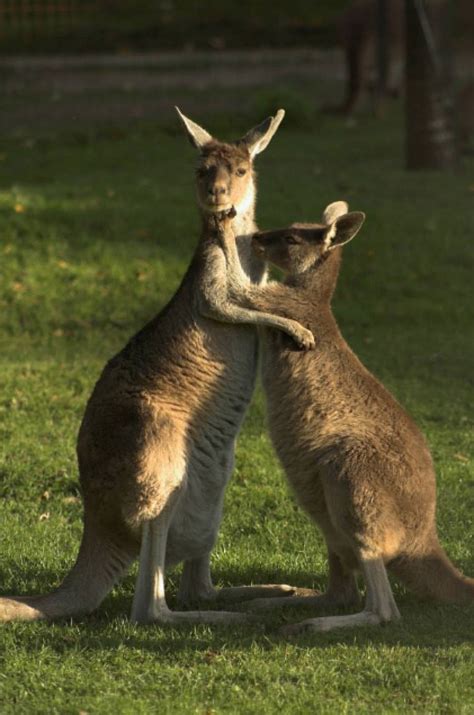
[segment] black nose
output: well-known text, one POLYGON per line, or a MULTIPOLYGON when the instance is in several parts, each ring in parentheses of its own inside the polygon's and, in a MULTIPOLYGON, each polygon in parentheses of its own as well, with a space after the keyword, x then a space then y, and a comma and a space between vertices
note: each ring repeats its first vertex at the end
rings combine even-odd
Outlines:
POLYGON ((212 196, 218 196, 225 195, 227 192, 227 187, 223 184, 214 184, 214 185, 208 187, 208 193, 212 196))

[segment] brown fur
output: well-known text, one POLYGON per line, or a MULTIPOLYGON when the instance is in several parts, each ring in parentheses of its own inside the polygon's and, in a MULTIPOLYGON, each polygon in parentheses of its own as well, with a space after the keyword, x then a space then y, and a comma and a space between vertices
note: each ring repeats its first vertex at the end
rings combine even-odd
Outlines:
MULTIPOLYGON (((59 588, 49 596, 0 598, 0 621, 66 617, 89 612, 96 608, 140 551, 140 565, 131 617, 138 622, 238 622, 246 619, 240 614, 215 611, 171 612, 165 603, 164 568, 185 561, 179 596, 185 604, 205 599, 291 593, 291 588, 276 586, 214 590, 210 574, 209 561, 220 523, 225 487, 232 471, 234 443, 254 388, 257 359, 257 336, 254 327, 229 325, 241 321, 238 309, 226 310, 225 259, 207 212, 221 210, 224 201, 243 207, 233 223, 240 257, 248 284, 265 280, 265 264, 250 249, 250 235, 255 229, 253 156, 267 146, 284 114, 281 110, 275 119, 269 118, 235 146, 218 143, 206 131, 179 113, 191 142, 202 151, 198 171, 198 196, 202 212, 203 232, 190 267, 172 300, 106 365, 90 397, 79 432, 77 450, 84 505, 84 533, 76 563, 59 588), (241 176, 235 171, 245 163, 246 172, 241 176)), ((309 332, 294 322, 268 315, 265 324, 281 326, 305 340, 309 332)))
POLYGON ((245 195, 249 174, 255 175, 249 152, 245 145, 232 145, 218 142, 214 140, 205 145, 201 152, 196 173, 196 181, 198 197, 201 206, 215 210, 223 210, 230 209, 232 205, 239 204, 245 195), (230 190, 230 181, 232 185, 232 195, 233 203, 229 202, 230 190))
MULTIPOLYGON (((315 351, 298 355, 283 334, 266 329, 262 372, 272 441, 299 502, 321 529, 327 542, 331 580, 327 594, 315 599, 290 598, 288 603, 340 604, 358 600, 353 573, 362 568, 367 588, 366 608, 361 614, 305 622, 300 628, 319 629, 380 622, 399 617, 385 572, 385 566, 418 594, 445 602, 466 603, 474 602, 474 580, 462 576, 449 561, 438 541, 435 522, 436 485, 433 465, 426 442, 415 423, 379 381, 361 364, 340 333, 329 304, 337 281, 341 258, 341 245, 353 237, 363 221, 363 214, 347 214, 347 205, 340 201, 326 209, 325 215, 332 218, 330 224, 295 224, 285 229, 256 233, 253 240, 257 253, 287 273, 286 285, 274 283, 262 288, 239 285, 238 269, 232 268, 232 236, 224 233, 233 299, 252 310, 272 311, 299 321, 316 335, 315 351)), ((259 605, 266 608, 272 605, 265 601, 259 605)), ((299 632, 294 626, 287 633, 299 632)))

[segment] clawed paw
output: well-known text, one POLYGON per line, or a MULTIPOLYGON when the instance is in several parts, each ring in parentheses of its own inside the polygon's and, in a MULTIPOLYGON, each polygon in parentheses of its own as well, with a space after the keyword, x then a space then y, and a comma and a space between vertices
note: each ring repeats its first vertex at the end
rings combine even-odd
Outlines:
POLYGON ((218 212, 214 215, 218 224, 222 224, 225 225, 229 224, 232 220, 237 214, 235 207, 231 205, 231 208, 223 211, 218 212))
POLYGON ((230 229, 233 218, 237 215, 237 213, 233 205, 231 208, 223 211, 219 211, 207 214, 206 221, 209 229, 219 234, 224 233, 230 229))
POLYGON ((309 330, 302 328, 298 333, 295 339, 301 349, 306 351, 311 350, 315 348, 315 339, 312 332, 309 330))

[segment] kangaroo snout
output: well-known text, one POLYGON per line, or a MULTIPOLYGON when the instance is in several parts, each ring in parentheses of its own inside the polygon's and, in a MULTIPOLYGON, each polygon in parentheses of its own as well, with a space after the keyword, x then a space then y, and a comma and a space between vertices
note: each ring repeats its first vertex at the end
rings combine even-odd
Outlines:
POLYGON ((207 210, 212 212, 225 210, 231 207, 230 196, 230 188, 228 182, 223 179, 215 180, 209 183, 206 188, 206 196, 204 200, 204 205, 207 210))
POLYGON ((209 196, 217 199, 228 194, 228 189, 227 185, 223 182, 217 182, 208 186, 208 194, 209 196))

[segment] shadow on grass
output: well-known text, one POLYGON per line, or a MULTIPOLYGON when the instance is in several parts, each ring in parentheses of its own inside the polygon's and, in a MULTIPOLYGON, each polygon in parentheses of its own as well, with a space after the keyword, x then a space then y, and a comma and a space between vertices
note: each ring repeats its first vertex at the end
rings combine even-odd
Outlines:
MULTIPOLYGON (((401 621, 378 627, 355 628, 328 633, 312 634, 288 640, 278 634, 280 625, 318 616, 348 613, 340 609, 322 609, 317 611, 310 607, 286 608, 264 614, 258 613, 258 622, 235 626, 182 625, 178 626, 136 626, 128 622, 135 578, 130 574, 95 613, 87 617, 58 621, 53 624, 42 622, 31 624, 26 623, 2 625, 2 628, 14 628, 21 636, 22 646, 34 653, 47 647, 59 654, 69 651, 91 651, 112 652, 120 648, 147 651, 165 657, 191 650, 196 653, 219 652, 220 647, 246 649, 254 646, 269 651, 289 643, 296 647, 325 649, 340 644, 363 649, 367 646, 397 646, 436 651, 440 648, 450 647, 474 642, 474 605, 463 607, 424 602, 405 592, 400 592, 395 596, 402 615, 401 621)), ((301 585, 324 584, 326 579, 325 575, 246 569, 238 574, 236 570, 216 574, 227 584, 280 582, 301 585)), ((169 585, 170 607, 175 608, 175 595, 178 579, 173 573, 169 585)), ((39 580, 36 571, 36 581, 57 583, 57 574, 43 570, 39 580)), ((26 580, 33 569, 29 569, 21 575, 26 580)), ((210 603, 203 611, 213 608, 210 603)), ((226 610, 221 605, 218 610, 226 610)))

